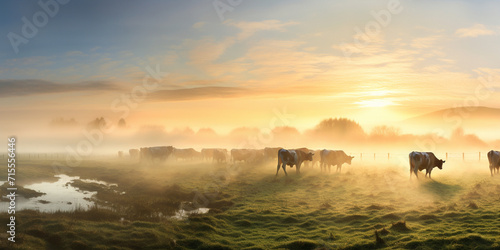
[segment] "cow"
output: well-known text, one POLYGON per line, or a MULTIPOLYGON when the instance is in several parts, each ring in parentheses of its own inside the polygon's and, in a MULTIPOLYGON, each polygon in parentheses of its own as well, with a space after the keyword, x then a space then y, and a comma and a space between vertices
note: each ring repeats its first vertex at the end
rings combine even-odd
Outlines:
POLYGON ((214 151, 217 149, 211 148, 203 148, 201 151, 201 153, 203 160, 209 161, 207 160, 213 159, 213 157, 214 151))
POLYGON ((182 159, 187 160, 191 160, 201 158, 201 153, 192 148, 180 149, 176 149, 178 148, 174 149, 173 154, 176 160, 182 159))
POLYGON ((312 158, 314 153, 310 152, 306 152, 299 150, 292 150, 280 149, 278 152, 278 160, 277 171, 275 176, 277 176, 281 166, 287 177, 286 167, 288 165, 291 169, 295 164, 296 168, 296 173, 300 175, 300 170, 301 164, 305 161, 312 161, 312 158))
MULTIPOLYGON (((215 158, 215 153, 216 151, 220 151, 226 155, 228 154, 227 149, 219 148, 205 148, 201 150, 201 153, 203 160, 207 161, 211 159, 214 161, 218 161, 215 158)), ((218 154, 219 160, 222 155, 220 154, 218 154)))
POLYGON ((264 152, 265 158, 269 160, 273 160, 277 158, 277 154, 280 149, 283 149, 280 147, 266 147, 265 149, 264 147, 264 152))
POLYGON ((499 173, 500 165, 500 152, 498 151, 490 150, 487 155, 488 157, 491 176, 493 176, 495 172, 495 169, 497 174, 499 173))
POLYGON ((313 159, 311 164, 312 166, 310 167, 314 167, 316 164, 317 162, 319 166, 321 158, 321 150, 317 150, 315 151, 314 152, 313 159))
POLYGON ((345 153, 344 151, 340 150, 329 150, 323 149, 322 151, 321 149, 320 160, 320 167, 321 171, 326 170, 327 165, 328 167, 329 172, 331 172, 331 168, 332 164, 337 166, 336 172, 341 172, 341 168, 344 163, 351 165, 352 160, 355 156, 350 156, 345 153))
POLYGON ((141 161, 145 161, 154 162, 155 159, 157 159, 161 162, 165 161, 172 153, 174 151, 174 147, 170 146, 158 146, 156 147, 148 147, 140 148, 140 153, 141 161))
POLYGON ((226 162, 227 160, 226 155, 227 157, 227 150, 225 149, 215 149, 213 152, 213 161, 218 162, 216 163, 226 162))
MULTIPOLYGON (((301 152, 307 153, 311 152, 308 148, 304 147, 300 148, 297 148, 293 150, 299 151, 303 151, 301 152)), ((304 162, 304 167, 309 167, 310 162, 304 162)))
POLYGON ((238 161, 242 161, 247 163, 250 162, 256 162, 263 159, 264 157, 264 150, 250 149, 232 149, 231 152, 231 158, 233 163, 235 163, 238 161))
POLYGON ((431 152, 418 152, 414 151, 409 154, 410 168, 410 179, 411 177, 413 172, 418 179, 418 171, 426 170, 426 172, 425 176, 429 175, 429 178, 431 178, 431 172, 434 167, 439 167, 437 168, 442 169, 444 161, 440 159, 436 159, 438 158, 431 152))
POLYGON ((131 159, 137 159, 139 157, 140 151, 139 149, 129 149, 129 155, 131 159))

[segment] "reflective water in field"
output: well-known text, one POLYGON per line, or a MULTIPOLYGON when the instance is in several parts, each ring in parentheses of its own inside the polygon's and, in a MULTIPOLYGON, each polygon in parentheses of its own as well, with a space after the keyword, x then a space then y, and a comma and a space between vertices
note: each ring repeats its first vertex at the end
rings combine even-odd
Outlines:
MULTIPOLYGON (((78 176, 74 177, 63 175, 55 175, 55 177, 60 178, 55 182, 44 182, 27 185, 23 188, 31 189, 45 194, 41 196, 27 199, 20 196, 16 197, 16 210, 32 209, 44 212, 65 211, 72 211, 76 209, 80 209, 87 210, 95 204, 90 199, 96 192, 83 191, 71 185, 72 181, 80 179, 78 176)), ((108 186, 116 186, 116 184, 111 184, 101 181, 81 179, 83 182, 100 184, 108 186)), ((3 212, 9 207, 8 202, 0 202, 0 206, 3 212)))
POLYGON ((171 218, 177 220, 182 220, 186 219, 192 214, 204 214, 208 213, 210 209, 208 208, 196 208, 198 209, 191 210, 187 210, 181 209, 175 212, 175 215, 169 218, 171 218))

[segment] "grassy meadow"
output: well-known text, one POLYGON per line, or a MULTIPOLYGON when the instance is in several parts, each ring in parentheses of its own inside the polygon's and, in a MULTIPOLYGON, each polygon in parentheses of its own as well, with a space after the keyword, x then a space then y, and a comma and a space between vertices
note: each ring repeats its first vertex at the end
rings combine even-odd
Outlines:
MULTIPOLYGON (((342 173, 321 173, 318 166, 302 168, 301 175, 297 175, 294 168, 288 170, 288 178, 282 172, 275 178, 276 165, 274 161, 243 164, 219 164, 208 162, 168 162, 164 164, 139 165, 131 160, 87 160, 78 167, 67 169, 64 174, 89 179, 95 179, 117 184, 112 188, 99 184, 76 181, 72 184, 82 190, 97 191, 95 206, 86 211, 77 207, 71 212, 42 213, 32 210, 16 211, 16 243, 8 244, 4 234, 0 248, 5 249, 371 249, 376 248, 399 249, 469 249, 500 248, 500 176, 490 177, 486 162, 447 162, 442 170, 434 169, 432 181, 421 174, 419 179, 409 177, 409 166, 402 163, 383 161, 353 161, 352 166, 344 165, 342 173), (180 208, 191 208, 210 207, 208 214, 191 215, 187 220, 177 220, 169 218, 180 208)), ((20 164, 17 174, 21 184, 53 179, 54 172, 49 161, 40 160, 20 164)), ((7 213, 1 215, 2 224, 7 224, 7 213)))

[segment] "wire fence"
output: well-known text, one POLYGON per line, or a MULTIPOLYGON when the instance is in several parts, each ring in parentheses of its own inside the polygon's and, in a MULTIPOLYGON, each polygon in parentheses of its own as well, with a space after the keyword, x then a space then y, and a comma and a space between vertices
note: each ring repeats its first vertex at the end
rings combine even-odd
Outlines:
MULTIPOLYGON (((16 152, 15 158, 18 160, 64 160, 68 158, 69 157, 75 157, 71 155, 64 153, 18 153, 16 152)), ((79 158, 86 159, 102 158, 107 157, 107 158, 112 157, 114 156, 110 154, 111 155, 102 155, 78 156, 79 158)), ((0 160, 5 160, 8 158, 8 154, 0 154, 0 160)))
MULTIPOLYGON (((436 156, 437 158, 445 160, 452 160, 457 161, 455 160, 470 161, 482 161, 487 160, 487 153, 483 152, 446 152, 444 153, 437 153, 436 156)), ((364 161, 373 160, 391 160, 405 158, 409 158, 409 153, 372 153, 362 152, 364 153, 356 152, 350 152, 349 155, 354 156, 360 160, 364 161)))
MULTIPOLYGON (((445 160, 480 161, 487 160, 487 153, 483 152, 447 152, 443 153, 437 153, 436 156, 445 160)), ((349 152, 349 155, 354 156, 359 160, 365 161, 374 160, 378 161, 381 160, 392 160, 397 159, 408 158, 409 153, 387 153, 353 152, 349 152)), ((66 158, 72 156, 65 153, 16 153, 16 158, 19 160, 65 160, 66 158)), ((94 155, 83 157, 88 159, 105 157, 128 158, 128 153, 121 156, 117 155, 113 155, 94 155)), ((4 160, 8 158, 8 154, 0 154, 0 159, 4 160)))

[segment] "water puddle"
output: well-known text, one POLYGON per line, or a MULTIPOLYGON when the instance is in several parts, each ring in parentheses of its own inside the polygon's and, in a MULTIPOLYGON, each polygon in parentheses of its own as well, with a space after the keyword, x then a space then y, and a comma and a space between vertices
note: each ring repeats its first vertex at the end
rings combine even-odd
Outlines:
MULTIPOLYGON (((115 184, 111 184, 101 181, 82 179, 78 176, 72 177, 65 175, 55 175, 55 177, 60 178, 55 182, 44 182, 27 185, 23 188, 31 189, 45 194, 41 196, 27 199, 21 196, 16 197, 16 210, 33 209, 42 212, 69 211, 73 211, 77 209, 81 209, 86 210, 94 206, 94 202, 91 201, 91 197, 98 192, 83 191, 71 185, 72 181, 76 180, 80 180, 84 182, 100 184, 107 186, 108 188, 118 186, 115 184)), ((7 211, 8 206, 8 202, 0 202, 0 209, 3 211, 7 211)))
POLYGON ((198 209, 191 210, 187 210, 181 209, 175 212, 175 215, 170 217, 172 219, 179 220, 183 220, 188 219, 189 215, 196 214, 204 214, 208 213, 210 209, 208 208, 196 208, 198 209))

